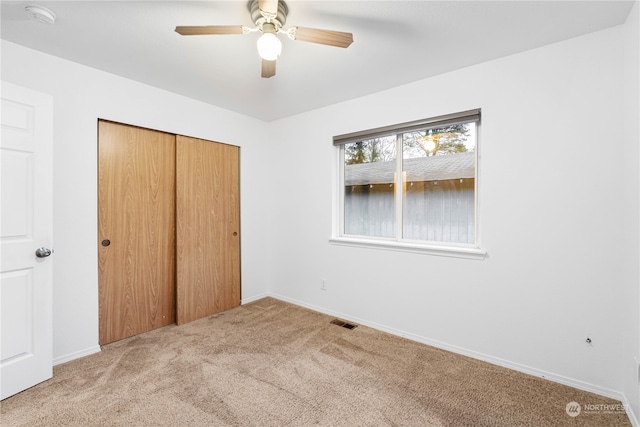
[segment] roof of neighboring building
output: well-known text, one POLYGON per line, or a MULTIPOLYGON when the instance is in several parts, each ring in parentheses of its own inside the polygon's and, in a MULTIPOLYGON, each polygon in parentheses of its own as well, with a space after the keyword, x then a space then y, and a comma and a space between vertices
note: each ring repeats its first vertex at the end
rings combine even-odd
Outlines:
MULTIPOLYGON (((407 182, 434 181, 467 178, 475 178, 475 152, 462 153, 407 159, 402 160, 407 182)), ((345 165, 345 186, 394 183, 395 161, 386 161, 349 165, 345 165)))

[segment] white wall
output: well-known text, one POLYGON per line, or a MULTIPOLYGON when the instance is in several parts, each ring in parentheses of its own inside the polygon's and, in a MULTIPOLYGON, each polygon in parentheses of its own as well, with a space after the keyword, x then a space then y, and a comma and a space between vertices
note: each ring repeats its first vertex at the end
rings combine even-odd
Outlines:
POLYGON ((270 202, 267 183, 264 178, 269 172, 263 159, 270 154, 269 142, 256 136, 265 133, 266 123, 138 83, 2 41, 2 80, 50 94, 54 97, 54 285, 53 331, 54 335, 54 362, 59 363, 98 350, 97 221, 97 122, 100 118, 237 145, 241 147, 241 198, 242 298, 250 298, 264 293, 268 284, 269 266, 264 255, 268 226, 261 214, 270 202))
MULTIPOLYGON (((629 328, 629 319, 638 313, 637 285, 623 277, 623 194, 623 68, 622 27, 618 27, 468 68, 276 122, 278 161, 276 182, 279 209, 272 216, 271 292, 285 299, 403 335, 620 399, 624 381, 628 380, 631 355, 625 343, 638 329, 629 328), (334 179, 332 136, 474 108, 482 108, 479 174, 479 189, 481 246, 488 251, 488 258, 481 261, 330 245, 334 179), (320 291, 320 278, 327 278, 328 291, 320 291), (623 299, 629 293, 637 298, 631 304, 623 299)), ((637 138, 627 144, 637 151, 637 138)), ((637 177, 637 160, 630 171, 637 177)), ((637 246, 637 232, 631 244, 637 246)))
POLYGON ((624 293, 619 296, 628 306, 623 326, 628 333, 624 340, 626 345, 621 362, 624 372, 623 391, 632 407, 637 419, 640 419, 640 385, 637 379, 640 360, 640 166, 640 22, 640 3, 636 2, 625 24, 623 45, 624 49, 624 105, 624 162, 623 166, 624 204, 623 226, 625 230, 622 249, 624 254, 624 278, 625 284, 624 293))

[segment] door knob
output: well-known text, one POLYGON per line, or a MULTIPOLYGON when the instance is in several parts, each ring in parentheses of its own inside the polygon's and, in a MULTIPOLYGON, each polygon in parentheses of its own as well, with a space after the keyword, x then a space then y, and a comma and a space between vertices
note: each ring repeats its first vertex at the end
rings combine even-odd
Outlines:
POLYGON ((39 258, 44 258, 49 256, 52 254, 52 250, 44 247, 40 247, 35 251, 35 255, 39 258))

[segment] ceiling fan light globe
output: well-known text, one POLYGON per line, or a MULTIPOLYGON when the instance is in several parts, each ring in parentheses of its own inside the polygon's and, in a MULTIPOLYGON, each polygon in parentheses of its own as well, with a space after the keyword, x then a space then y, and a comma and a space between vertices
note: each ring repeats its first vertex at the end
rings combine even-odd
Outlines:
POLYGON ((282 43, 275 34, 271 33, 265 33, 257 40, 257 46, 258 52, 261 58, 268 61, 272 61, 277 59, 280 55, 282 48, 282 43))

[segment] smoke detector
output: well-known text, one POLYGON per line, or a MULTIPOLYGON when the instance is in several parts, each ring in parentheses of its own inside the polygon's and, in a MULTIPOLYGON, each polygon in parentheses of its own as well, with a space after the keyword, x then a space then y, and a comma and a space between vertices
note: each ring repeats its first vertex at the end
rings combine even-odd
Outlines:
POLYGON ((25 7, 25 12, 31 15, 34 20, 41 23, 48 24, 54 24, 56 17, 54 13, 49 9, 45 7, 37 5, 30 5, 25 7))

